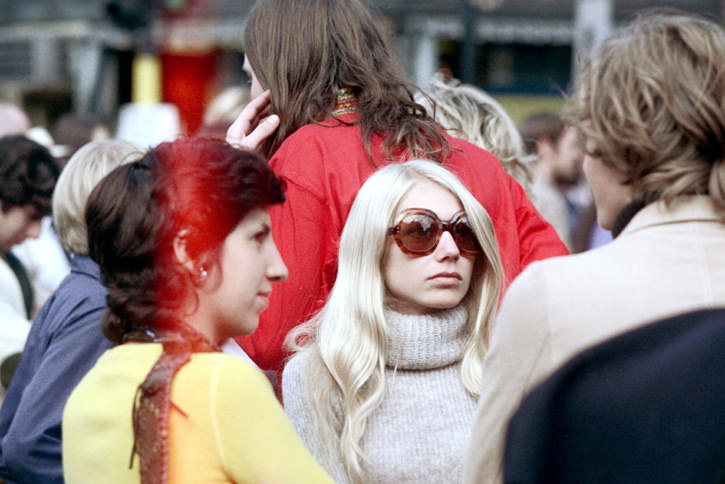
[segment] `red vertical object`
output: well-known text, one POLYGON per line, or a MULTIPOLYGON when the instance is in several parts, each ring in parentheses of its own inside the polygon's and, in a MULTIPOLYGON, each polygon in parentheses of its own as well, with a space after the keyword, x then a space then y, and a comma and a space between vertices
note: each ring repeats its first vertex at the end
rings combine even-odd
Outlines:
POLYGON ((162 75, 162 98, 163 102, 175 104, 179 110, 183 131, 192 135, 201 125, 208 94, 214 80, 217 54, 213 51, 201 54, 175 53, 161 53, 162 75))

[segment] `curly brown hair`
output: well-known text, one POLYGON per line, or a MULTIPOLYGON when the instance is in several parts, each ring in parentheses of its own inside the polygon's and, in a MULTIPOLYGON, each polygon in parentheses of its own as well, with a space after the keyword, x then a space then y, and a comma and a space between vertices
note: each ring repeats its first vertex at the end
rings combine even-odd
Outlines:
POLYGON ((22 135, 9 135, 0 138, 0 207, 4 213, 16 206, 32 205, 39 216, 49 215, 51 211, 51 197, 60 172, 59 166, 47 148, 22 135))

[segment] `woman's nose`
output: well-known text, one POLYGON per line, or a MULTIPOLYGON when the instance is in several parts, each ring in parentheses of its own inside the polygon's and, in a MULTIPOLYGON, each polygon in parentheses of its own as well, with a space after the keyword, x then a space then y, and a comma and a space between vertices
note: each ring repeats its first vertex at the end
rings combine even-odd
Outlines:
POLYGON ((273 247, 270 261, 267 270, 267 277, 274 282, 283 282, 288 276, 288 270, 275 244, 271 243, 273 247))
POLYGON ((456 257, 460 256, 460 250, 457 245, 452 235, 449 231, 444 231, 441 235, 438 245, 435 252, 438 257, 442 259, 449 257, 456 257))

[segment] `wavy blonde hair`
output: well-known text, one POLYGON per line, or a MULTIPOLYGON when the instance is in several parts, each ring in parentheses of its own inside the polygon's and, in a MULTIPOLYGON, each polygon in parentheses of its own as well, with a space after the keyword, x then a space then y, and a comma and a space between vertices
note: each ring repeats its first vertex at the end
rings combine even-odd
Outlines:
POLYGON ((605 42, 587 58, 566 111, 567 116, 596 148, 591 154, 626 174, 637 198, 647 202, 658 199, 670 202, 681 195, 708 194, 725 214, 725 61, 725 32, 721 26, 706 19, 676 11, 660 12, 651 11, 637 17, 630 26, 605 42))
POLYGON ((529 165, 533 157, 527 156, 522 138, 515 124, 503 107, 497 101, 484 91, 474 86, 462 83, 456 79, 447 80, 438 72, 432 79, 430 88, 424 93, 416 92, 416 101, 425 107, 432 116, 452 135, 463 139, 494 154, 500 161, 504 169, 520 183, 528 193, 532 180, 532 174, 529 165))
POLYGON ((476 258, 470 287, 466 297, 468 308, 468 335, 461 361, 460 376, 463 385, 471 394, 479 395, 481 383, 481 363, 486 350, 501 289, 502 271, 493 225, 487 212, 455 176, 439 164, 429 161, 416 160, 401 164, 390 164, 374 173, 359 190, 341 235, 337 278, 325 305, 315 318, 291 332, 286 341, 293 351, 308 351, 312 356, 303 371, 304 392, 316 421, 321 443, 331 454, 339 448, 346 472, 351 482, 365 483, 362 467, 364 457, 360 444, 365 431, 367 418, 379 407, 384 395, 387 354, 387 327, 384 315, 386 293, 382 267, 387 239, 387 230, 394 222, 395 213, 400 201, 413 186, 422 181, 431 181, 448 190, 458 198, 484 252, 476 258), (336 415, 341 400, 344 417, 341 422, 336 415))

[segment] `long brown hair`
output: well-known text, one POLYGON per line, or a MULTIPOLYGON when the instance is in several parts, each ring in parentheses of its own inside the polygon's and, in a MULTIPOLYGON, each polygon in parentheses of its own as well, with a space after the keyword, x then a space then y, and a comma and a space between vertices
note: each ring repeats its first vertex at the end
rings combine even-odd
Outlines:
POLYGON ((414 99, 415 86, 407 80, 384 30, 382 16, 376 16, 358 0, 258 0, 250 13, 245 31, 245 54, 261 85, 271 91, 271 108, 282 119, 278 130, 262 147, 263 153, 270 157, 286 138, 301 126, 330 118, 336 102, 338 88, 351 88, 358 101, 359 124, 365 148, 370 155, 370 138, 375 133, 383 137, 383 151, 388 156, 396 148, 407 149, 408 157, 427 158, 442 161, 445 157, 447 142, 439 126, 414 99))

